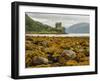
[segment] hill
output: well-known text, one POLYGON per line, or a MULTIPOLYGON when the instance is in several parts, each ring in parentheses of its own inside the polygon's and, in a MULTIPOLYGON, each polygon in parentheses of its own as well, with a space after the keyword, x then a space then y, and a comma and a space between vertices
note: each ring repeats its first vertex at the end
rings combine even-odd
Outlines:
POLYGON ((59 30, 48 25, 42 23, 38 21, 36 21, 32 19, 26 14, 25 15, 25 21, 26 33, 30 34, 28 33, 37 34, 57 34, 64 33, 64 30, 61 29, 59 30))
POLYGON ((65 29, 65 32, 68 33, 89 33, 89 23, 77 23, 79 24, 75 24, 71 26, 70 27, 65 29))

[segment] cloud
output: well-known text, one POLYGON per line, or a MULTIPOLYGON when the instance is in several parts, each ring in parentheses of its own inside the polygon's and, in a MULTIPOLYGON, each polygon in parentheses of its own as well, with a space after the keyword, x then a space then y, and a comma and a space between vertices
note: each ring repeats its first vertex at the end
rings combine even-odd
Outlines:
POLYGON ((81 22, 88 23, 89 23, 89 15, 85 15, 73 14, 60 14, 46 13, 42 13, 30 12, 26 12, 26 14, 27 14, 33 19, 39 21, 43 23, 54 27, 56 22, 62 22, 62 24, 64 27, 68 27, 74 24, 79 23, 83 23, 81 22))

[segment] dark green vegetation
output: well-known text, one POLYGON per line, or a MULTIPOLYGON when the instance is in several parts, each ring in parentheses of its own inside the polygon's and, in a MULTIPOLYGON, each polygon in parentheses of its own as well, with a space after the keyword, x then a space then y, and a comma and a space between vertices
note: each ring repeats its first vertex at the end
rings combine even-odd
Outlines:
MULTIPOLYGON (((32 33, 33 34, 61 34, 65 33, 64 30, 64 28, 63 27, 59 28, 55 28, 42 23, 34 20, 30 18, 26 13, 25 16, 25 21, 26 33, 28 34, 32 33)), ((59 24, 59 23, 58 22, 58 24, 59 24)))
POLYGON ((52 67, 69 66, 74 66, 89 65, 89 37, 51 37, 41 36, 43 37, 37 36, 38 37, 34 36, 26 36, 26 44, 25 42, 26 47, 26 51, 25 62, 26 68, 43 67, 52 67))

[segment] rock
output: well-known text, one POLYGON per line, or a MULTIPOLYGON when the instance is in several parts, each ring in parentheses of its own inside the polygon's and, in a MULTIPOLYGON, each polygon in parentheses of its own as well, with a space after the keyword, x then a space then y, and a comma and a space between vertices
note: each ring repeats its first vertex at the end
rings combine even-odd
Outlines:
POLYGON ((66 63, 67 66, 74 66, 78 65, 78 62, 74 60, 68 60, 66 63))
POLYGON ((58 60, 59 57, 53 57, 52 61, 54 62, 54 63, 59 61, 59 58, 58 60))
POLYGON ((82 52, 84 52, 84 50, 85 49, 81 48, 77 51, 82 52))
POLYGON ((59 56, 53 57, 53 55, 52 54, 48 54, 48 57, 49 63, 53 63, 58 62, 59 58, 59 56))
POLYGON ((76 57, 76 53, 74 51, 70 50, 64 50, 61 55, 62 56, 67 59, 69 60, 70 59, 74 59, 76 57))
POLYGON ((42 45, 46 47, 48 46, 48 42, 46 41, 44 41, 40 43, 42 44, 42 45))
POLYGON ((63 57, 61 57, 63 56, 59 57, 59 63, 63 66, 65 66, 66 62, 67 61, 69 60, 67 60, 63 57))
POLYGON ((79 65, 89 65, 91 63, 88 61, 82 61, 84 62, 79 62, 79 65))
POLYGON ((80 62, 87 61, 89 61, 89 57, 82 57, 84 58, 80 58, 80 62))
POLYGON ((36 57, 33 57, 32 61, 33 65, 37 65, 44 64, 48 64, 48 62, 49 62, 47 58, 42 57, 38 56, 34 56, 36 57))

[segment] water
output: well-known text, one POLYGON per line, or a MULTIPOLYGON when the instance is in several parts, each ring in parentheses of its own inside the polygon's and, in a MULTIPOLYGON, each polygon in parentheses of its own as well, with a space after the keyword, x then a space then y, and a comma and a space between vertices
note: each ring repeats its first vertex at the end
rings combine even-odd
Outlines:
POLYGON ((43 36, 56 37, 88 37, 90 35, 88 34, 26 34, 26 36, 43 36))

